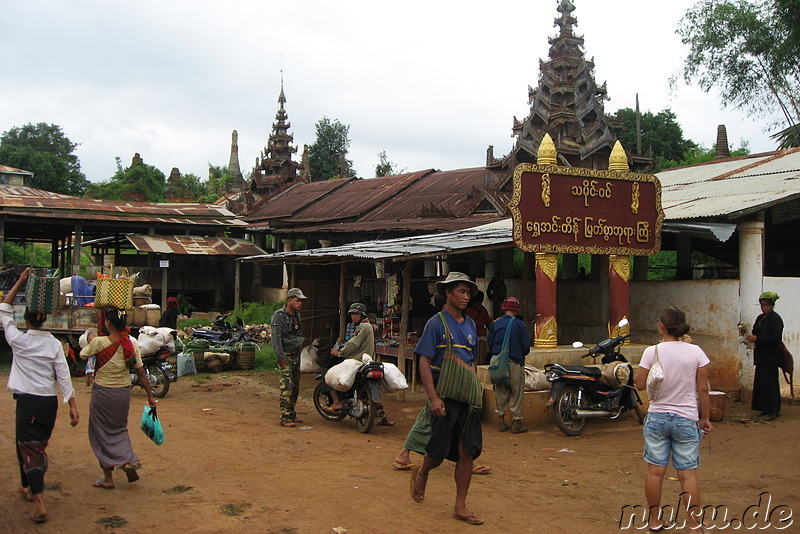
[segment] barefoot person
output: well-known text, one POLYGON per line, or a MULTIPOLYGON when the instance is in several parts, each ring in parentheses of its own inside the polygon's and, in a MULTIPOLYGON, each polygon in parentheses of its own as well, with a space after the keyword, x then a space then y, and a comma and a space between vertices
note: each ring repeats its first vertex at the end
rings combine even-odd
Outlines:
POLYGON ((482 389, 472 365, 477 342, 477 336, 474 321, 462 314, 478 287, 464 273, 450 272, 445 280, 436 283, 437 291, 445 295, 446 301, 443 311, 428 320, 415 350, 419 357, 420 378, 428 398, 428 404, 431 415, 431 432, 422 466, 414 466, 411 471, 411 497, 416 502, 423 502, 430 472, 441 464, 445 458, 456 463, 455 473, 456 497, 453 512, 454 518, 477 526, 484 522, 467 508, 466 499, 471 481, 474 459, 480 455, 482 447, 482 433, 480 421, 482 389))
POLYGON ((35 509, 29 517, 36 523, 44 523, 49 517, 43 501, 44 476, 48 466, 47 446, 55 423, 58 407, 56 388, 57 383, 65 403, 69 403, 70 423, 73 427, 79 423, 79 417, 68 367, 62 344, 49 333, 40 329, 46 318, 46 314, 36 314, 26 310, 25 317, 27 332, 23 333, 18 330, 13 317, 13 302, 22 284, 26 283, 30 272, 28 267, 7 294, 0 308, 0 317, 7 341, 14 353, 7 385, 16 400, 16 448, 20 469, 21 485, 18 492, 27 500, 35 503, 35 509))
POLYGON ((94 481, 92 485, 97 488, 114 489, 113 469, 119 466, 126 474, 129 483, 140 479, 137 470, 139 459, 132 449, 128 428, 131 390, 130 371, 134 370, 147 394, 149 406, 156 409, 156 401, 144 370, 138 343, 130 337, 126 325, 126 311, 108 307, 105 311, 105 325, 109 335, 95 337, 80 353, 81 358, 87 359, 92 355, 96 356, 95 369, 95 379, 91 392, 89 424, 89 442, 103 472, 103 478, 94 481))
POLYGON ((663 480, 671 457, 673 465, 677 471, 681 489, 681 497, 688 513, 688 524, 693 534, 705 532, 701 523, 700 492, 697 474, 699 463, 699 448, 701 437, 713 428, 709 420, 710 400, 708 389, 708 369, 709 359, 700 347, 680 340, 690 329, 684 312, 673 305, 663 310, 657 324, 658 332, 665 341, 645 349, 635 376, 635 385, 640 391, 645 389, 650 371, 656 361, 662 366, 664 379, 657 397, 651 400, 643 429, 645 444, 643 458, 649 464, 645 482, 645 494, 648 505, 648 524, 650 532, 658 532, 675 526, 662 518, 660 506, 663 480))

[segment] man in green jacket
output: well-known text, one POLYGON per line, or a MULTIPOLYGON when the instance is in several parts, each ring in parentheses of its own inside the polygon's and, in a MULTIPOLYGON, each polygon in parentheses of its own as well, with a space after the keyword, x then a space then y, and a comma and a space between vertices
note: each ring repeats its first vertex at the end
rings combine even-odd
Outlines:
POLYGON ((280 408, 281 414, 280 425, 286 427, 293 427, 303 422, 296 417, 295 406, 299 392, 300 374, 300 351, 303 345, 302 326, 300 312, 306 297, 300 289, 294 288, 288 290, 286 306, 275 311, 271 320, 272 332, 271 337, 273 349, 280 369, 280 408))

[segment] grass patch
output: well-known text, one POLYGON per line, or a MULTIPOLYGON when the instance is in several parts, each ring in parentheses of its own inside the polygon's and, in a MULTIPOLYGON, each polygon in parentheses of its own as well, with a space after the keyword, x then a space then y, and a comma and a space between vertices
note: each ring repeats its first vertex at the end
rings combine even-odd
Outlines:
POLYGON ((263 371, 273 370, 278 368, 275 354, 271 344, 259 344, 259 349, 256 354, 256 370, 263 371))
POLYGON ((186 319, 180 320, 177 323, 177 329, 183 329, 193 326, 212 326, 212 320, 206 317, 191 317, 186 319))
POLYGON ((237 318, 241 318, 245 325, 266 324, 270 324, 272 316, 276 310, 286 305, 286 301, 274 302, 276 303, 252 302, 247 302, 241 303, 239 307, 233 311, 231 316, 227 319, 233 325, 237 318))

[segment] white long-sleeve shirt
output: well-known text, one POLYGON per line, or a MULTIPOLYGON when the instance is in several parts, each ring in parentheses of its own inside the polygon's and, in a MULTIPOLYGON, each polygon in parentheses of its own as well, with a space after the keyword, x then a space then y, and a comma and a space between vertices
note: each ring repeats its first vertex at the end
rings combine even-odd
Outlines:
POLYGON ((0 321, 5 332, 5 337, 13 352, 13 359, 7 387, 16 393, 43 396, 57 396, 56 382, 66 404, 75 394, 62 344, 49 332, 30 329, 23 333, 17 328, 13 315, 14 311, 13 306, 0 302, 0 321))

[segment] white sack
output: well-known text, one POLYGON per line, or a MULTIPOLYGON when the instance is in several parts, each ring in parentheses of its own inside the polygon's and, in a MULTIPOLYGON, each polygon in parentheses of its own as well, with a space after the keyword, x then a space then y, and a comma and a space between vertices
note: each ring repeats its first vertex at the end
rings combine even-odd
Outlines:
POLYGON ((344 392, 349 390, 353 385, 357 371, 362 366, 362 362, 352 359, 348 359, 330 368, 325 375, 325 381, 329 386, 338 391, 344 392))
POLYGON ((60 290, 61 294, 66 295, 72 292, 72 277, 68 277, 60 279, 60 290))
POLYGON ((532 366, 525 365, 525 382, 524 391, 537 391, 550 389, 550 384, 547 380, 544 372, 532 366))
POLYGON ((300 355, 300 373, 319 373, 322 369, 317 360, 316 352, 317 348, 316 348, 314 344, 302 348, 300 355))
POLYGON ((391 393, 409 388, 407 381, 404 376, 397 366, 391 363, 383 363, 384 375, 380 385, 382 392, 391 393))
POLYGON ((169 341, 172 341, 172 336, 168 336, 169 340, 165 337, 164 333, 151 326, 144 326, 139 329, 138 341, 142 355, 149 355, 155 353, 160 348, 168 345, 169 341))

